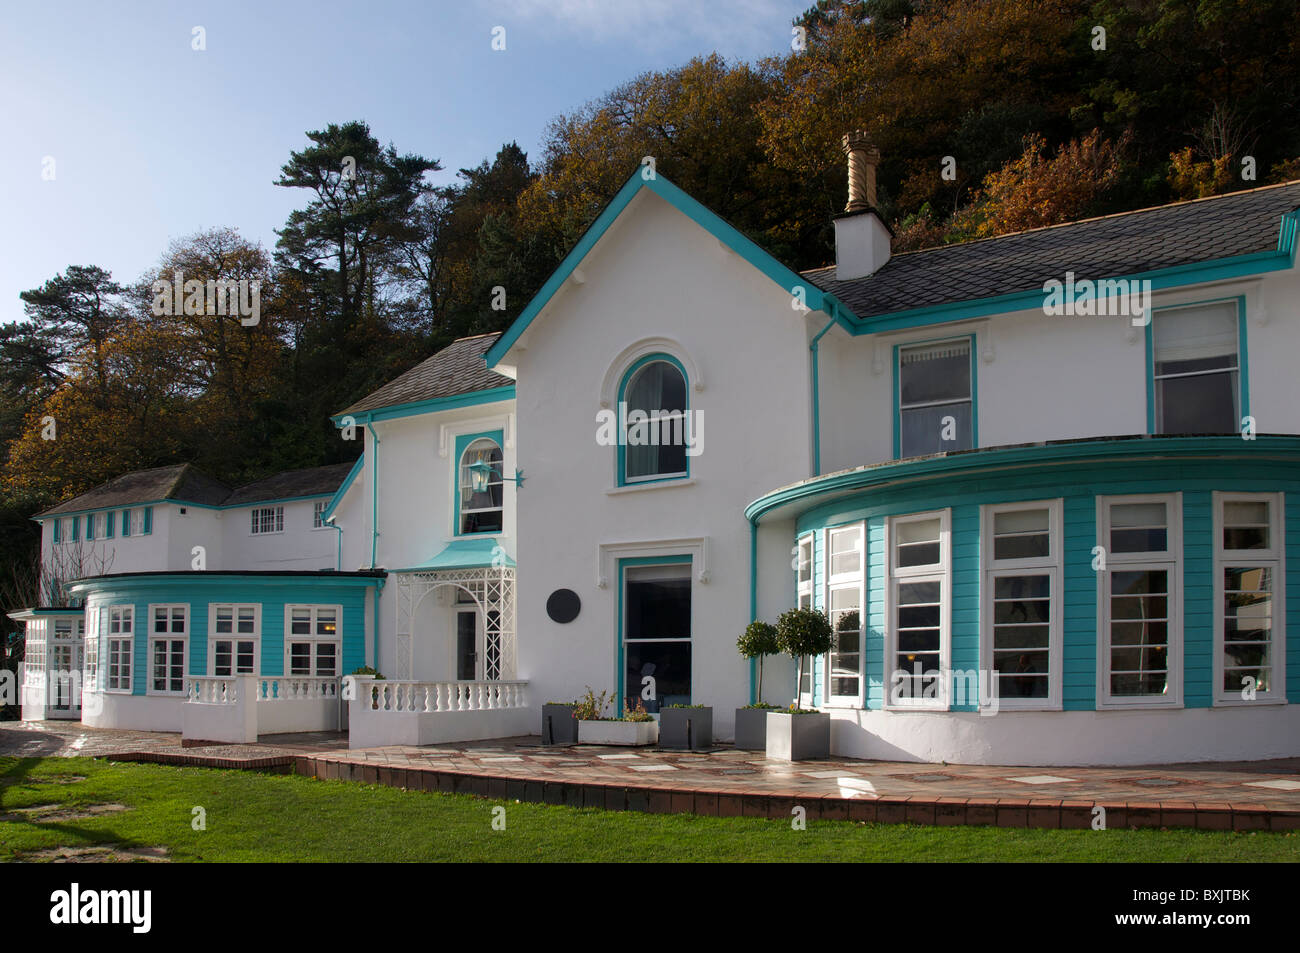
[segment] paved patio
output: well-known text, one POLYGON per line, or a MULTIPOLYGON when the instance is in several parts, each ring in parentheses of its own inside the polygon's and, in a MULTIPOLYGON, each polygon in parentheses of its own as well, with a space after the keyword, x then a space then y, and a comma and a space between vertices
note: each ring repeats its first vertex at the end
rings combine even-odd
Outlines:
POLYGON ((346 736, 332 733, 266 737, 257 744, 182 747, 176 734, 96 730, 74 722, 0 723, 0 754, 31 757, 83 755, 214 767, 295 770, 302 775, 539 802, 661 812, 789 818, 795 805, 805 807, 808 817, 890 822, 1078 828, 1092 827, 1096 806, 1104 807, 1106 827, 1194 827, 1222 830, 1300 831, 1300 759, 1110 768, 968 766, 844 760, 789 763, 764 759, 760 753, 719 746, 705 752, 595 746, 542 746, 537 736, 425 747, 386 747, 353 751, 346 748, 346 736))

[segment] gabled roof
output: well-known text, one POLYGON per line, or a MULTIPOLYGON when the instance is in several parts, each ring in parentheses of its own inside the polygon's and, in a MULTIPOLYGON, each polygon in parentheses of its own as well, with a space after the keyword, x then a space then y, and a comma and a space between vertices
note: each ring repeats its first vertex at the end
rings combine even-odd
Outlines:
POLYGON ((230 495, 230 488, 190 464, 180 464, 132 472, 124 474, 39 514, 35 518, 149 502, 173 501, 218 506, 230 495))
POLYGON ((139 504, 168 502, 186 503, 215 508, 239 506, 268 500, 331 495, 338 491, 355 464, 349 462, 283 472, 233 490, 190 464, 182 464, 127 473, 37 515, 33 519, 139 504))
POLYGON ((646 189, 664 199, 792 295, 797 287, 802 290, 807 308, 834 313, 833 302, 827 300, 821 289, 792 270, 720 217, 657 172, 646 178, 643 169, 637 169, 591 225, 519 316, 485 355, 488 368, 496 366, 637 194, 646 189))
POLYGON ((392 407, 448 398, 505 387, 513 387, 514 381, 488 369, 482 356, 501 336, 499 332, 458 339, 422 362, 337 414, 334 419, 346 415, 354 416, 392 407))
POLYGON ((1068 270, 1081 279, 1116 278, 1255 255, 1276 254, 1295 238, 1293 223, 1289 234, 1282 217, 1300 208, 1300 181, 1041 228, 982 240, 898 254, 871 276, 845 281, 836 281, 834 265, 803 272, 804 276, 848 306, 860 320, 909 310, 1041 290, 1046 280, 1063 281, 1068 270))
POLYGON ((222 506, 235 506, 270 500, 281 500, 315 496, 331 496, 337 492, 355 465, 352 461, 318 467, 293 470, 280 473, 235 489, 223 502, 222 506))

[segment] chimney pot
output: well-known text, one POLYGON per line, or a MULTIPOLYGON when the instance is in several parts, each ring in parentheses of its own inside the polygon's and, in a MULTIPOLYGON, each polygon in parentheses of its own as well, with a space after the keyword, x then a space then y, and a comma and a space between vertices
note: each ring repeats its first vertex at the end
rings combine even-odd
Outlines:
POLYGON ((880 150, 876 147, 868 133, 860 129, 845 134, 842 139, 843 148, 848 158, 849 196, 845 211, 850 213, 867 211, 875 208, 877 204, 876 172, 881 156, 880 150))

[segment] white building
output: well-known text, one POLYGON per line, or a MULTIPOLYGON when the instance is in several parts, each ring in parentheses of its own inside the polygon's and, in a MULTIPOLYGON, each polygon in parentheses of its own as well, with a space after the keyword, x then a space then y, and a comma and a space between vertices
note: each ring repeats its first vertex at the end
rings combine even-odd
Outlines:
MULTIPOLYGON (((104 659, 118 651, 147 666, 155 599, 186 607, 189 677, 212 679, 213 609, 280 559, 294 581, 238 598, 260 606, 260 678, 293 673, 283 631, 295 606, 341 606, 341 674, 367 663, 387 676, 352 731, 354 744, 439 741, 537 731, 541 704, 608 688, 631 698, 654 686, 649 705, 712 704, 716 735, 731 737, 733 710, 756 700, 755 667, 735 652, 745 625, 799 605, 825 609, 839 630, 836 650, 811 662, 799 687, 790 660, 766 662, 765 700, 831 711, 833 753, 875 758, 1006 764, 1142 763, 1300 755, 1300 650, 1288 651, 1288 538, 1300 544, 1300 391, 1289 357, 1299 349, 1298 182, 891 257, 889 234, 874 212, 874 153, 860 137, 847 138, 853 194, 837 224, 837 264, 798 275, 663 178, 633 175, 507 333, 460 340, 335 417, 343 436, 365 442, 360 464, 337 483, 318 514, 335 532, 306 529, 276 549, 246 530, 268 502, 248 496, 179 514, 181 503, 156 500, 153 535, 125 566, 70 586, 84 599, 98 664, 86 672, 105 699, 117 693, 104 659), (206 539, 220 551, 204 573, 178 573, 206 539), (211 581, 216 567, 237 571, 226 588, 211 581)), ((149 679, 138 669, 131 675, 131 703, 149 700, 149 679)), ((37 519, 73 519, 72 501, 37 519)))

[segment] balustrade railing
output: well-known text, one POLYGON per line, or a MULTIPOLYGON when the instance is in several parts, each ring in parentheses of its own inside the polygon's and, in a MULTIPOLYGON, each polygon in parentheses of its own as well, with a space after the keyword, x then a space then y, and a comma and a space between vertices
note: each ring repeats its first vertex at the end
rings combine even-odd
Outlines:
POLYGON ((423 713, 527 708, 525 697, 526 681, 450 681, 434 682, 375 680, 369 683, 371 694, 370 710, 423 713))

